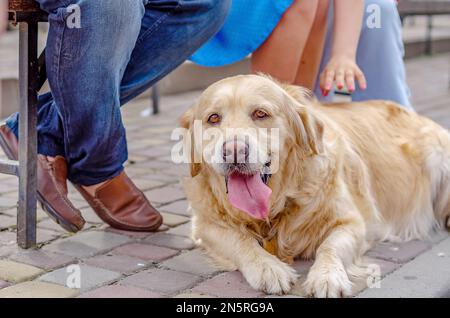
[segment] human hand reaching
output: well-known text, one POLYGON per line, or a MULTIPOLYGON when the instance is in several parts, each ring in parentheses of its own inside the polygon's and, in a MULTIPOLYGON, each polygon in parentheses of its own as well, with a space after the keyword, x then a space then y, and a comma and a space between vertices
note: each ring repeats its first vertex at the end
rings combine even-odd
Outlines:
POLYGON ((340 90, 346 87, 349 93, 354 92, 356 87, 355 80, 358 82, 360 89, 365 90, 367 86, 365 77, 363 73, 356 63, 355 59, 345 55, 334 55, 330 60, 320 76, 320 87, 324 96, 327 96, 330 91, 333 87, 333 84, 336 83, 336 87, 340 90))

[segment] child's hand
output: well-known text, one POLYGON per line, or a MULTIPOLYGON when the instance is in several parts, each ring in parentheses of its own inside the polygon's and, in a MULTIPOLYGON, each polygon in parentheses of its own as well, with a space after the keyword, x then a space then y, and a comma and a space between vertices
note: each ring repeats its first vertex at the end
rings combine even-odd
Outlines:
POLYGON ((355 77, 358 82, 361 89, 364 90, 366 89, 366 80, 364 75, 356 63, 355 59, 342 55, 344 56, 333 56, 328 63, 326 67, 320 76, 320 86, 322 90, 323 95, 327 96, 329 92, 333 87, 333 83, 336 82, 336 87, 340 90, 346 86, 348 91, 351 93, 355 90, 355 77))

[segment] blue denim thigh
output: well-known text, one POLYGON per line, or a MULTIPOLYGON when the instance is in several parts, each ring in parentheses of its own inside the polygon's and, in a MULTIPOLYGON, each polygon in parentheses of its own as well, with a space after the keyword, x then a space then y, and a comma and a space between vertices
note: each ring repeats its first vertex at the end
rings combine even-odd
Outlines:
POLYGON ((208 40, 217 33, 224 22, 229 10, 231 2, 230 0, 184 0, 174 1, 178 4, 169 9, 168 7, 172 0, 150 0, 146 7, 146 12, 142 22, 142 29, 122 80, 121 91, 121 103, 124 104, 143 92, 178 66, 190 56, 208 40))
MULTIPOLYGON (((39 153, 52 156, 64 155, 69 160, 69 179, 74 183, 86 185, 95 184, 106 180, 120 173, 127 156, 125 135, 117 105, 125 103, 149 87, 180 64, 207 40, 217 32, 225 19, 230 4, 229 0, 190 0, 183 1, 161 0, 142 0, 145 5, 145 15, 141 17, 138 41, 132 45, 123 43, 127 40, 107 30, 102 34, 88 35, 95 30, 88 30, 81 35, 74 34, 63 25, 65 9, 60 7, 53 11, 55 22, 51 22, 48 42, 47 65, 52 92, 40 96, 40 102, 38 123, 39 141, 39 153), (116 61, 127 53, 132 54, 126 66, 116 61), (121 79, 120 102, 116 100, 119 87, 115 84, 121 79), (101 44, 103 40, 110 38, 110 42, 101 44), (59 50, 51 50, 59 45, 59 50)), ((99 30, 104 31, 105 20, 115 20, 112 13, 99 19, 99 30)), ((8 120, 8 126, 17 133, 17 113, 8 120)), ((47 3, 47 9, 52 8, 50 4, 59 0, 40 0, 47 3)), ((125 25, 122 30, 123 35, 129 34, 125 25)), ((104 10, 97 10, 93 15, 100 15, 104 10)), ((70 3, 81 3, 93 0, 75 1, 70 3)), ((82 17, 80 27, 86 26, 82 17)), ((86 8, 81 7, 82 16, 86 8)))
MULTIPOLYGON (((40 98, 39 117, 39 154, 50 155, 63 154, 68 163, 69 169, 68 177, 72 182, 87 185, 95 184, 118 175, 123 169, 123 163, 127 158, 126 138, 120 112, 120 83, 139 34, 145 10, 144 4, 148 1, 138 0, 82 0, 60 1, 41 0, 42 7, 49 10, 49 33, 47 41, 46 56, 47 72, 51 90, 51 100, 48 94, 40 98), (80 23, 79 27, 73 27, 67 22, 73 12, 66 7, 70 5, 79 5, 80 23), (55 3, 64 4, 58 8, 55 3)), ((17 125, 17 115, 10 117, 8 125, 14 129, 17 125)))

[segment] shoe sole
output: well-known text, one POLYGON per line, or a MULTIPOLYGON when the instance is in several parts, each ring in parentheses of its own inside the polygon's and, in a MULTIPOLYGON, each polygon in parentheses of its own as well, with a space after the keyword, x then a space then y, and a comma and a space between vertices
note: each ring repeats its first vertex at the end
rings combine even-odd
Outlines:
MULTIPOLYGON (((81 230, 76 226, 68 222, 57 213, 52 207, 45 199, 41 193, 37 190, 37 198, 42 208, 53 221, 58 224, 64 229, 69 232, 75 233, 81 230)), ((5 153, 9 160, 17 160, 8 145, 8 144, 0 133, 0 145, 5 153)))

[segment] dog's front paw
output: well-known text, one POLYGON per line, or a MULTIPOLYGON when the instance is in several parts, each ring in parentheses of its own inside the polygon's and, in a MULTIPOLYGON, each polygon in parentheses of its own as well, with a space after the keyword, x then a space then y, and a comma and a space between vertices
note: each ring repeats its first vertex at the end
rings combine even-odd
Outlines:
POLYGON ((327 297, 331 298, 346 297, 351 296, 352 284, 343 266, 332 265, 334 266, 314 264, 311 269, 303 286, 307 295, 311 297, 316 297, 323 298, 327 297))
POLYGON ((253 288, 269 294, 276 294, 281 295, 289 292, 297 280, 298 276, 295 270, 285 263, 274 257, 260 260, 251 264, 246 265, 241 271, 248 282, 253 288))

